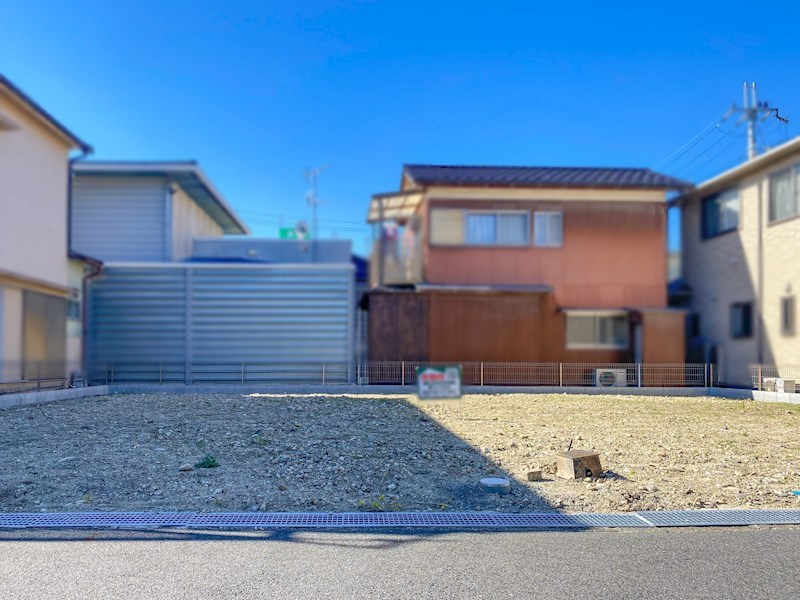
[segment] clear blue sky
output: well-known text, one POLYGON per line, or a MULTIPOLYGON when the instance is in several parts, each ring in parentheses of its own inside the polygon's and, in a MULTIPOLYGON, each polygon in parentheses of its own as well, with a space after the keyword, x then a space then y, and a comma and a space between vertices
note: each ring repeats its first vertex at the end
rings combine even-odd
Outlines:
POLYGON ((287 2, 133 1, 7 1, 0 3, 0 70, 96 149, 96 159, 196 159, 258 235, 275 236, 281 215, 286 226, 310 215, 304 199, 303 167, 331 164, 319 181, 321 237, 352 237, 359 252, 366 252, 369 230, 363 222, 371 193, 396 190, 403 162, 536 165, 649 166, 696 181, 742 161, 745 152, 744 129, 729 121, 718 131, 709 131, 734 100, 741 103, 742 81, 756 80, 762 99, 768 99, 793 118, 789 126, 765 123, 763 139, 771 145, 800 133, 800 46, 798 38, 800 3, 631 3, 613 10, 608 3, 560 3, 543 8, 532 2, 342 2, 291 0, 287 2), (709 134, 676 160, 663 160, 699 132, 709 134))

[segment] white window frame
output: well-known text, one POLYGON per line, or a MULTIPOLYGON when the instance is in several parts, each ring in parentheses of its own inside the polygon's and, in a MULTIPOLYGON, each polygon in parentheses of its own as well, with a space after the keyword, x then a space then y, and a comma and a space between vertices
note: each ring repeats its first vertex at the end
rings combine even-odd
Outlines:
POLYGON ((568 335, 568 320, 570 316, 577 317, 590 317, 594 319, 594 336, 595 340, 599 340, 599 318, 617 318, 624 317, 629 324, 628 312, 622 311, 592 311, 572 310, 566 312, 566 318, 564 324, 564 329, 566 345, 567 349, 585 350, 592 349, 619 350, 628 350, 631 344, 630 335, 630 330, 626 331, 626 338, 624 343, 614 344, 604 344, 597 341, 590 343, 570 343, 568 335))
POLYGON ((464 214, 463 221, 463 244, 465 247, 478 248, 517 248, 530 246, 531 242, 531 224, 530 211, 524 210, 483 210, 463 209, 464 214), (498 239, 497 233, 498 223, 497 217, 501 215, 524 215, 525 219, 525 224, 526 240, 520 243, 501 243, 498 239), (495 216, 495 243, 470 243, 468 236, 469 229, 468 222, 470 215, 491 215, 495 216))
POLYGON ((533 222, 533 232, 532 239, 534 247, 543 248, 558 248, 563 247, 564 229, 564 222, 563 211, 557 211, 551 210, 549 211, 534 211, 533 222), (560 234, 558 243, 538 243, 536 239, 536 219, 537 215, 542 215, 547 217, 549 222, 549 217, 553 215, 558 215, 560 222, 560 234))

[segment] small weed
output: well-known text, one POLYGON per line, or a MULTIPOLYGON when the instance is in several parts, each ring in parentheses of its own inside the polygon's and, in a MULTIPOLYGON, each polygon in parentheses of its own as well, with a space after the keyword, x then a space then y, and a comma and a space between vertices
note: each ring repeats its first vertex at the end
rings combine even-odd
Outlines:
POLYGON ((207 454, 199 461, 193 466, 196 468, 204 468, 206 469, 219 467, 219 463, 211 454, 207 454))
POLYGON ((385 511, 386 507, 385 496, 382 494, 370 502, 370 509, 374 511, 385 511))
POLYGON ((260 436, 255 436, 253 439, 253 443, 257 446, 262 447, 266 446, 269 444, 269 440, 260 436))
POLYGON ((85 504, 89 504, 91 501, 91 497, 89 493, 84 493, 82 497, 82 499, 85 504))
POLYGON ((199 449, 203 449, 205 446, 205 440, 203 439, 198 439, 196 443, 196 444, 199 449))

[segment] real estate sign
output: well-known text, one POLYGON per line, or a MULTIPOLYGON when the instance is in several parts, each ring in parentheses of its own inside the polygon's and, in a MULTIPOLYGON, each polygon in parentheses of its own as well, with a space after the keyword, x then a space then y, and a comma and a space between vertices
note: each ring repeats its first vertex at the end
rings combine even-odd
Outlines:
POLYGON ((461 387, 461 365, 450 365, 448 366, 429 366, 417 367, 418 396, 421 400, 432 399, 457 399, 462 396, 461 387))

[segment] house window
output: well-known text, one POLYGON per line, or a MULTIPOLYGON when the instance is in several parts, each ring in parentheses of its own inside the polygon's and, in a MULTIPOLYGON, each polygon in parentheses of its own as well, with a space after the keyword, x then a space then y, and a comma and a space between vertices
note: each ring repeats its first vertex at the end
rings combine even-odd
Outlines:
POLYGON ((500 211, 494 212, 436 208, 430 211, 430 239, 432 245, 440 245, 459 246, 463 245, 486 246, 523 246, 529 244, 529 214, 524 211, 500 211))
POLYGON ((794 336, 796 331, 796 302, 794 296, 781 298, 781 309, 780 313, 781 317, 781 333, 785 336, 794 336))
POLYGON ((527 245, 529 237, 528 212, 500 212, 492 213, 467 211, 465 220, 466 226, 465 237, 467 245, 492 246, 514 246, 527 245))
POLYGON ((629 344, 629 331, 627 315, 623 314, 606 315, 602 314, 581 314, 567 314, 567 347, 576 349, 587 348, 602 348, 627 349, 629 344))
POLYGON ((702 233, 703 239, 711 238, 737 229, 739 225, 740 205, 738 189, 733 188, 702 199, 702 233))
POLYGON ((467 244, 472 245, 492 245, 496 244, 497 239, 496 228, 497 216, 493 214, 468 214, 466 221, 466 236, 467 244))
POLYGON ((770 178, 769 207, 769 221, 772 222, 783 220, 794 216, 800 214, 800 165, 793 168, 774 175, 770 178))
POLYGON ((735 303, 731 305, 730 313, 731 323, 731 336, 735 339, 740 339, 752 337, 753 329, 752 303, 747 302, 743 303, 735 303))
POLYGON ((563 218, 561 212, 535 212, 534 217, 534 245, 541 247, 561 247, 563 240, 563 218))

